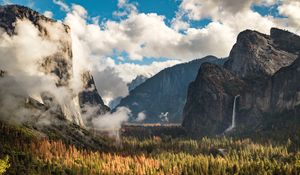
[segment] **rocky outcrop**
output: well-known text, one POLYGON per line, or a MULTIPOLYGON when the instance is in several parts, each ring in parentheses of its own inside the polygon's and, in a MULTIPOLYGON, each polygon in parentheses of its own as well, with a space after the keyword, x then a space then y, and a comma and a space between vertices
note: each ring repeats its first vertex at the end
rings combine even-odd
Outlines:
POLYGON ((299 80, 300 74, 300 57, 298 57, 298 59, 291 65, 287 67, 281 69, 272 77, 271 81, 272 85, 271 96, 271 108, 273 109, 272 113, 279 113, 285 110, 293 110, 297 107, 300 107, 300 84, 299 80))
MULTIPOLYGON (((234 72, 248 84, 239 99, 239 110, 237 116, 237 122, 239 122, 241 128, 255 129, 260 127, 264 116, 269 113, 273 113, 278 110, 283 110, 283 108, 274 108, 273 104, 274 102, 274 96, 280 92, 273 90, 275 86, 280 85, 273 82, 274 76, 284 68, 290 69, 290 65, 295 61, 300 50, 300 37, 290 32, 274 28, 272 28, 270 32, 270 36, 264 35, 268 40, 268 44, 257 42, 253 42, 252 47, 248 49, 247 53, 251 53, 247 59, 253 60, 257 63, 261 63, 259 68, 256 64, 248 63, 244 63, 244 65, 239 65, 240 68, 246 70, 244 67, 250 67, 254 68, 253 72, 249 71, 246 76, 235 71, 234 67, 230 64, 234 62, 228 61, 225 67, 234 72), (257 48, 252 51, 251 48, 257 48), (257 55, 253 53, 261 53, 257 55), (254 71, 259 70, 261 71, 254 71)), ((236 44, 233 48, 231 52, 239 52, 239 50, 235 50, 235 46, 240 45, 239 42, 244 42, 244 40, 240 40, 238 39, 236 44)), ((238 58, 231 54, 228 60, 244 59, 246 58, 238 58)), ((289 76, 285 76, 286 79, 289 79, 289 76)), ((259 35, 257 32, 251 32, 259 35)), ((286 90, 283 94, 288 93, 286 90)), ((254 37, 254 39, 260 40, 258 39, 254 37)))
POLYGON ((198 74, 196 80, 192 82, 189 86, 187 98, 187 102, 184 108, 183 112, 184 120, 182 126, 193 136, 209 136, 223 133, 231 124, 231 120, 233 105, 233 101, 235 96, 241 93, 244 86, 244 82, 233 74, 220 66, 208 63, 204 63, 201 67, 198 74))
POLYGON ((188 94, 188 99, 183 114, 184 118, 183 125, 190 134, 194 136, 215 135, 222 133, 228 124, 228 119, 231 118, 232 112, 233 97, 237 94, 240 95, 237 101, 236 117, 237 127, 236 129, 242 132, 246 130, 251 131, 261 128, 264 124, 266 116, 268 116, 268 122, 273 122, 269 120, 270 116, 286 111, 292 111, 300 105, 300 97, 300 85, 298 81, 300 67, 298 55, 300 50, 300 37, 292 33, 278 29, 272 27, 270 36, 254 31, 247 30, 239 34, 237 42, 233 47, 230 53, 228 60, 224 65, 224 69, 219 68, 212 66, 201 67, 197 79, 190 86, 188 94), (221 93, 228 87, 235 89, 234 93, 221 93), (230 82, 226 77, 228 74, 235 77, 236 81, 230 82), (221 73, 217 74, 217 70, 222 70, 221 73), (210 77, 210 79, 205 80, 205 77, 210 77))
POLYGON ((127 84, 128 90, 129 92, 136 88, 136 87, 145 82, 148 78, 148 77, 142 75, 138 75, 136 78, 129 83, 127 84))
POLYGON ((57 82, 57 86, 68 86, 69 82, 72 75, 72 53, 70 29, 68 26, 61 23, 48 18, 29 8, 23 6, 15 5, 8 5, 4 6, 0 6, 0 27, 6 31, 10 35, 15 35, 15 25, 18 20, 28 20, 38 28, 41 36, 42 37, 48 40, 56 43, 59 47, 56 53, 50 56, 43 59, 40 64, 42 71, 49 74, 54 74, 58 77, 57 82), (55 27, 55 31, 59 32, 60 38, 57 38, 52 32, 52 30, 49 26, 55 27))
POLYGON ((104 103, 100 95, 99 94, 97 89, 93 78, 90 74, 89 72, 86 72, 82 74, 82 79, 83 85, 84 90, 83 91, 79 93, 79 102, 83 113, 87 112, 86 111, 86 106, 91 107, 95 107, 97 108, 96 115, 102 115, 111 110, 110 109, 110 108, 104 104, 104 103))
MULTIPOLYGON (((55 95, 48 91, 43 92, 30 97, 27 94, 26 100, 20 100, 26 102, 25 106, 30 106, 30 109, 36 108, 34 110, 36 115, 39 114, 39 118, 43 118, 47 114, 62 119, 68 120, 78 125, 83 126, 85 125, 81 115, 81 107, 87 105, 98 108, 98 114, 102 114, 109 110, 104 104, 100 96, 97 91, 93 78, 89 73, 84 73, 82 76, 83 91, 78 94, 72 89, 71 82, 73 76, 72 45, 70 30, 70 28, 62 23, 48 18, 29 8, 17 5, 7 5, 5 6, 0 6, 0 27, 11 37, 18 34, 15 30, 19 21, 28 21, 28 24, 32 25, 39 30, 37 30, 39 37, 48 42, 50 42, 57 47, 54 53, 45 57, 41 58, 37 61, 38 69, 41 72, 49 76, 54 81, 57 88, 63 88, 67 92, 63 92, 66 97, 71 99, 62 99, 58 100, 57 94, 55 95)), ((4 76, 6 71, 9 75, 9 70, 1 70, 1 77, 4 76)), ((23 86, 19 84, 15 86, 23 86)), ((41 86, 47 86, 42 84, 41 84, 41 86)), ((32 52, 29 49, 28 52, 32 52)), ((58 90, 59 93, 62 90, 58 90)))
POLYGON ((173 66, 174 67, 167 68, 150 78, 131 91, 129 95, 121 100, 119 106, 124 106, 129 108, 132 112, 133 116, 133 122, 140 112, 143 112, 146 116, 145 122, 162 123, 166 122, 175 123, 182 123, 182 112, 184 105, 186 101, 186 96, 189 83, 193 81, 197 74, 199 68, 202 63, 209 62, 218 64, 222 65, 226 59, 219 59, 213 56, 209 56, 204 58, 195 60, 190 62, 173 66))
MULTIPOLYGON (((40 21, 52 22, 56 22, 55 21, 42 15, 35 11, 27 7, 18 5, 6 5, 0 7, 1 18, 0 21, 0 27, 2 28, 10 35, 16 34, 15 31, 15 22, 19 19, 27 19, 30 21, 39 28, 40 31, 44 30, 45 32, 45 28, 44 28, 40 25, 40 21)), ((65 25, 64 26, 66 30, 68 30, 70 29, 65 25)))
POLYGON ((283 40, 283 35, 292 39, 299 40, 299 37, 292 34, 288 32, 277 29, 271 29, 271 35, 266 35, 255 31, 247 30, 242 32, 238 35, 236 44, 233 47, 230 53, 228 61, 225 63, 224 67, 233 72, 240 77, 252 79, 256 77, 271 76, 281 68, 289 65, 297 58, 296 45, 294 45, 293 49, 287 49, 283 40))

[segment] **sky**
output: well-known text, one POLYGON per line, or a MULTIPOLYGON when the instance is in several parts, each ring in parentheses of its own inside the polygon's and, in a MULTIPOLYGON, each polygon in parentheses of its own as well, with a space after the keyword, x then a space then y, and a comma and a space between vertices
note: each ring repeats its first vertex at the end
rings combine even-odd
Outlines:
POLYGON ((214 55, 220 58, 227 57, 236 40, 237 35, 243 30, 250 29, 269 34, 270 28, 275 27, 282 28, 298 34, 300 33, 300 0, 294 0, 178 0, 63 0, 0 0, 1 4, 18 4, 27 6, 49 17, 60 21, 70 26, 74 53, 75 66, 90 70, 94 76, 98 90, 106 103, 129 94, 126 84, 139 75, 152 76, 164 68, 180 63, 203 57, 207 55, 214 55))

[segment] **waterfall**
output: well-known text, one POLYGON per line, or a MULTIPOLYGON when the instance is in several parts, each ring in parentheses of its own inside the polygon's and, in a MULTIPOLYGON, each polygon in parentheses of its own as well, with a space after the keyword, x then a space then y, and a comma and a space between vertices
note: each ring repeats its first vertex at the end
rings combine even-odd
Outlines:
POLYGON ((230 131, 236 127, 236 101, 239 96, 240 95, 236 95, 234 99, 233 107, 232 116, 232 122, 231 126, 226 129, 225 132, 229 132, 230 131))

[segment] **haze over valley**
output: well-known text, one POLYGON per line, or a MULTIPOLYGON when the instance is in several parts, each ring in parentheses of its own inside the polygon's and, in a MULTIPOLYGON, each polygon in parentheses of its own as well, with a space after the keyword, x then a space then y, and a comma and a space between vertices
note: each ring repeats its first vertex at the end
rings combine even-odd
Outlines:
POLYGON ((0 174, 213 174, 300 174, 300 81, 300 3, 296 0, 256 0, 236 1, 174 0, 143 2, 132 0, 121 0, 94 2, 53 0, 45 1, 23 0, 1 0, 0 10, 0 174))

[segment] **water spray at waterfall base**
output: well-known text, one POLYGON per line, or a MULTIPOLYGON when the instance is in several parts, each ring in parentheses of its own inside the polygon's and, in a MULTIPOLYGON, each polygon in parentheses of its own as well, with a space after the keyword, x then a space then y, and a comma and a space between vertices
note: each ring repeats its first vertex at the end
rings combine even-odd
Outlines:
POLYGON ((239 96, 240 98, 240 95, 236 95, 234 98, 233 108, 232 115, 232 122, 231 126, 227 128, 224 132, 224 133, 228 132, 232 130, 236 127, 236 101, 239 96))

